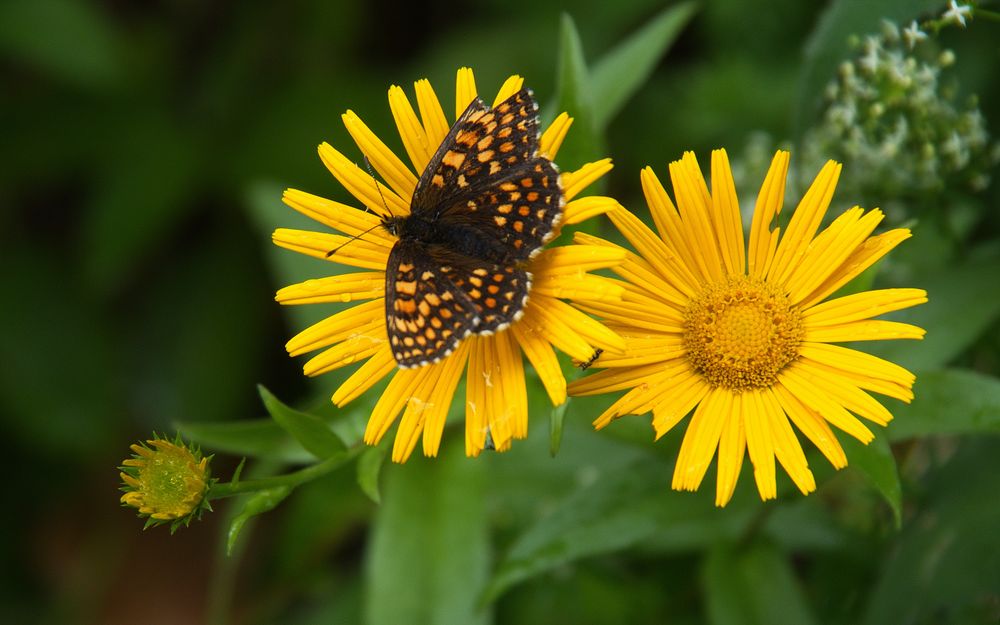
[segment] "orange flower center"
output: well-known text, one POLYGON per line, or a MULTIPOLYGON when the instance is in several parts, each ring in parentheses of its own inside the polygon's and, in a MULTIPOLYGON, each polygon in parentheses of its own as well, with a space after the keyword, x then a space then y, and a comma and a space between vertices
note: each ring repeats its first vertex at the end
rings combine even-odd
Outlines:
POLYGON ((772 386, 783 367, 795 359, 804 333, 800 313, 790 305, 785 294, 779 289, 761 280, 739 275, 723 283, 708 285, 697 298, 692 300, 685 313, 683 340, 689 362, 713 387, 722 387, 738 392, 772 386))

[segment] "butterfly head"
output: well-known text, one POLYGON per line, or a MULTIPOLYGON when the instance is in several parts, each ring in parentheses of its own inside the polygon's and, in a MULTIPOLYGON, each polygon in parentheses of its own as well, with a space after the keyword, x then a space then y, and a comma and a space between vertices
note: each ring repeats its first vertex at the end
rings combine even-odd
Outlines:
POLYGON ((403 229, 404 224, 407 219, 407 216, 400 216, 388 215, 390 216, 383 217, 381 221, 381 226, 390 234, 394 236, 399 237, 403 229))

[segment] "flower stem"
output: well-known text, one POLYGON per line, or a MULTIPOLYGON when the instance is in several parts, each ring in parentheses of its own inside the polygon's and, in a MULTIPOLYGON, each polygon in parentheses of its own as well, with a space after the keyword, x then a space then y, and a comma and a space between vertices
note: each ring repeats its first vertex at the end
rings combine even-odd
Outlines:
POLYGON ((217 483, 212 486, 207 495, 210 500, 225 498, 240 494, 259 491, 283 486, 294 487, 327 474, 353 459, 360 453, 364 446, 358 445, 333 455, 318 463, 284 475, 234 482, 217 483))

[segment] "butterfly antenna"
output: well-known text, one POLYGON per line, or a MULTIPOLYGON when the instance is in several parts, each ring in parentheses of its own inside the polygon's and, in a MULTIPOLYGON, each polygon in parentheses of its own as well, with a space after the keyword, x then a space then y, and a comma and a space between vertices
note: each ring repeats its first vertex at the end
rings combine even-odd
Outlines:
MULTIPOLYGON (((370 174, 381 199, 387 215, 392 215, 389 209, 386 201, 369 160, 367 156, 363 154, 363 158, 366 168, 370 174)), ((325 257, 329 258, 349 243, 361 238, 362 236, 371 232, 383 224, 379 223, 363 232, 357 235, 330 251, 326 252, 325 257)), ((377 217, 386 218, 376 213, 377 217)), ((366 210, 369 210, 369 206, 365 205, 366 210)))

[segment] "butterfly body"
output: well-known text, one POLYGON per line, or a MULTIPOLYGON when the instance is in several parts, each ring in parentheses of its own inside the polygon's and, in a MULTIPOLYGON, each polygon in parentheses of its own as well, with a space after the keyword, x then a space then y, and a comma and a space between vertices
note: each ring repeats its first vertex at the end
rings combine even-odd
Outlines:
POLYGON ((389 256, 386 273, 386 324, 391 349, 400 368, 423 366, 444 359, 468 334, 489 334, 503 329, 523 315, 532 281, 525 264, 551 238, 562 217, 564 203, 556 166, 538 153, 537 106, 530 91, 522 90, 490 109, 477 97, 459 118, 423 172, 414 191, 409 215, 385 217, 381 225, 398 239, 389 256))

